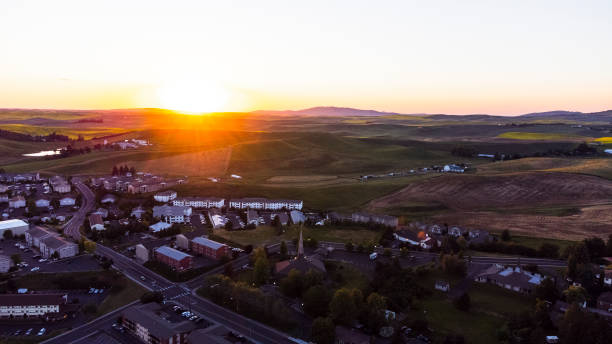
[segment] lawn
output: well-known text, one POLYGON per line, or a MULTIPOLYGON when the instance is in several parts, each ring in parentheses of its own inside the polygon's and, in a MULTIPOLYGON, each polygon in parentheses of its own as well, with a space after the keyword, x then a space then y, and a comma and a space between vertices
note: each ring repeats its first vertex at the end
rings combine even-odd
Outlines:
POLYGON ((126 280, 126 286, 120 291, 114 294, 110 293, 105 299, 98 307, 97 316, 100 316, 120 307, 125 305, 133 301, 138 300, 143 293, 147 291, 146 289, 126 277, 121 277, 126 280))
POLYGON ((538 249, 543 243, 547 243, 557 245, 559 248, 560 255, 567 247, 576 243, 575 241, 554 239, 534 237, 524 236, 517 236, 513 236, 511 241, 518 244, 536 249, 538 249))
POLYGON ((325 264, 329 278, 337 284, 334 287, 338 289, 341 288, 357 289, 361 290, 364 295, 368 295, 368 290, 370 282, 367 276, 351 264, 336 262, 326 261, 325 264))
MULTIPOLYGON (((214 230, 214 234, 232 242, 242 245, 251 245, 256 246, 269 245, 283 241, 291 241, 299 236, 299 226, 292 226, 280 235, 276 235, 276 229, 268 226, 259 226, 257 229, 251 230, 228 231, 223 229, 214 230)), ((311 228, 303 227, 303 234, 304 238, 312 238, 318 241, 345 242, 364 243, 372 241, 377 243, 383 233, 366 229, 350 228, 345 229, 343 228, 327 227, 311 228)))
POLYGON ((534 302, 533 298, 511 291, 489 284, 474 283, 469 292, 472 308, 478 311, 495 314, 499 316, 508 316, 512 314, 516 314, 521 312, 530 310, 534 302))
POLYGON ((434 335, 440 343, 448 335, 455 335, 459 334, 464 336, 466 343, 477 344, 488 344, 498 342, 497 337, 497 330, 502 327, 505 321, 504 319, 473 310, 466 312, 461 311, 455 308, 450 301, 443 297, 436 296, 420 301, 421 308, 410 310, 410 315, 415 318, 424 319, 428 321, 430 327, 434 329, 434 335))

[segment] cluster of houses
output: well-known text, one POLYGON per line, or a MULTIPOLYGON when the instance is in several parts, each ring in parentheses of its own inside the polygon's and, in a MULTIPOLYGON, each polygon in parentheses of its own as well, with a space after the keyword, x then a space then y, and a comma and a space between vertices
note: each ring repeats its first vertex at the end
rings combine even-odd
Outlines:
POLYGON ((163 263, 178 271, 182 271, 190 269, 194 266, 194 256, 206 257, 213 260, 220 260, 231 255, 231 248, 225 244, 214 241, 200 235, 192 235, 195 233, 188 233, 186 234, 180 234, 176 236, 175 244, 176 248, 165 245, 158 246, 156 243, 146 244, 138 244, 134 247, 136 259, 142 262, 146 262, 150 260, 155 260, 163 263))
POLYGON ((70 207, 76 205, 77 197, 71 193, 72 189, 70 183, 63 176, 54 176, 47 179, 42 179, 38 173, 18 174, 0 174, 0 204, 6 203, 8 207, 2 210, 2 217, 5 218, 31 217, 35 214, 27 214, 26 209, 28 202, 32 202, 38 213, 43 213, 39 217, 37 213, 35 221, 39 219, 44 222, 55 218, 60 221, 64 221, 67 214, 57 214, 58 210, 53 207, 70 207))
POLYGON ((168 179, 145 172, 136 172, 134 176, 129 171, 125 175, 119 176, 108 176, 91 178, 91 185, 97 187, 103 187, 105 190, 110 191, 135 194, 142 193, 155 192, 178 184, 182 184, 186 182, 186 178, 178 179, 168 179))
POLYGON ((480 229, 468 229, 457 226, 446 227, 437 224, 429 225, 417 223, 413 223, 408 226, 396 231, 393 235, 396 240, 426 249, 431 249, 436 245, 440 247, 445 236, 457 238, 462 236, 470 243, 483 243, 490 240, 490 236, 488 232, 480 229))
POLYGON ((55 318, 63 318, 68 311, 73 308, 68 303, 68 296, 65 294, 42 294, 25 293, 21 294, 0 294, 0 318, 9 319, 27 318, 31 319, 36 318, 41 318, 45 320, 51 320, 55 318))
POLYGON ((509 267, 505 267, 499 264, 495 264, 474 276, 474 281, 481 283, 490 283, 509 290, 526 294, 531 294, 535 289, 542 282, 545 277, 541 274, 527 271, 519 266, 509 267))
POLYGON ((29 247, 38 249, 43 258, 56 258, 61 259, 76 256, 79 252, 78 244, 74 243, 63 238, 56 232, 50 230, 40 226, 35 226, 25 231, 25 238, 27 246, 29 247))
MULTIPOLYGON (((126 138, 126 140, 114 142, 113 141, 112 146, 116 146, 122 150, 131 149, 136 149, 141 147, 145 147, 151 145, 147 140, 141 139, 133 139, 127 140, 126 138)), ((109 143, 105 142, 105 145, 109 143)))

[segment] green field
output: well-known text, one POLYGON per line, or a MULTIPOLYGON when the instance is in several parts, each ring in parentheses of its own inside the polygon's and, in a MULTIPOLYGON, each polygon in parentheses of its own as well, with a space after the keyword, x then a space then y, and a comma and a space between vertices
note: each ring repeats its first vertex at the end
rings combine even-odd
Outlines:
MULTIPOLYGON (((223 229, 214 230, 214 234, 227 240, 243 245, 247 245, 260 246, 274 244, 283 241, 289 242, 294 239, 298 239, 300 227, 296 226, 291 226, 285 232, 280 235, 276 235, 276 229, 268 226, 260 226, 255 229, 249 230, 228 231, 223 229)), ((350 228, 344 229, 329 227, 310 228, 302 227, 304 239, 311 238, 321 241, 362 243, 373 242, 378 242, 382 234, 382 232, 356 228, 350 228)))
POLYGON ((499 138, 513 139, 520 140, 535 140, 558 141, 574 141, 578 140, 587 141, 593 138, 576 135, 560 133, 556 133, 550 132, 551 133, 535 132, 506 132, 496 136, 499 138))
POLYGON ((98 305, 97 316, 100 316, 120 307, 132 302, 140 299, 140 298, 147 290, 133 281, 126 278, 126 287, 120 291, 115 294, 109 293, 102 303, 98 305))

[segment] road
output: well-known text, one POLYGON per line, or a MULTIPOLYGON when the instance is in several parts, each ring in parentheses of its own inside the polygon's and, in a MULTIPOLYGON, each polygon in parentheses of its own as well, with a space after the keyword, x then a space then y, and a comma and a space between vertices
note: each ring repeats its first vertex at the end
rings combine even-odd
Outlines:
POLYGON ((72 180, 73 185, 77 188, 82 195, 82 203, 78 211, 74 215, 63 227, 64 234, 70 237, 78 242, 81 237, 80 231, 80 227, 83 223, 88 213, 92 211, 95 204, 95 194, 86 185, 82 183, 80 177, 73 177, 72 180))
MULTIPOLYGON (((129 258, 103 245, 97 245, 96 253, 112 259, 114 267, 126 276, 149 290, 162 292, 166 300, 180 304, 184 308, 193 310, 210 320, 242 334, 260 343, 281 344, 294 343, 289 340, 287 335, 213 303, 195 294, 195 290, 200 287, 207 276, 224 271, 224 265, 216 268, 193 280, 183 283, 174 283, 155 273, 129 258)), ((74 330, 43 342, 46 344, 75 343, 88 336, 110 326, 120 314, 122 310, 115 310, 102 317, 97 319, 74 330)), ((248 261, 248 256, 243 256, 231 262, 236 266, 240 266, 248 261)))

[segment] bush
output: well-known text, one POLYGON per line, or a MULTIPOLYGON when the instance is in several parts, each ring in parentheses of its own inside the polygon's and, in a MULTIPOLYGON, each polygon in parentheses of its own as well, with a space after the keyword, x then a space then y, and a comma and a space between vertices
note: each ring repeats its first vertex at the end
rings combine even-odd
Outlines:
POLYGON ((463 293, 463 294, 454 300, 453 301, 454 306, 458 309, 462 311, 467 311, 469 310, 471 305, 471 301, 469 296, 467 293, 463 293))
POLYGON ((333 321, 329 318, 325 318, 319 317, 314 320, 312 324, 311 336, 313 341, 318 344, 333 344, 335 339, 335 327, 333 321))

